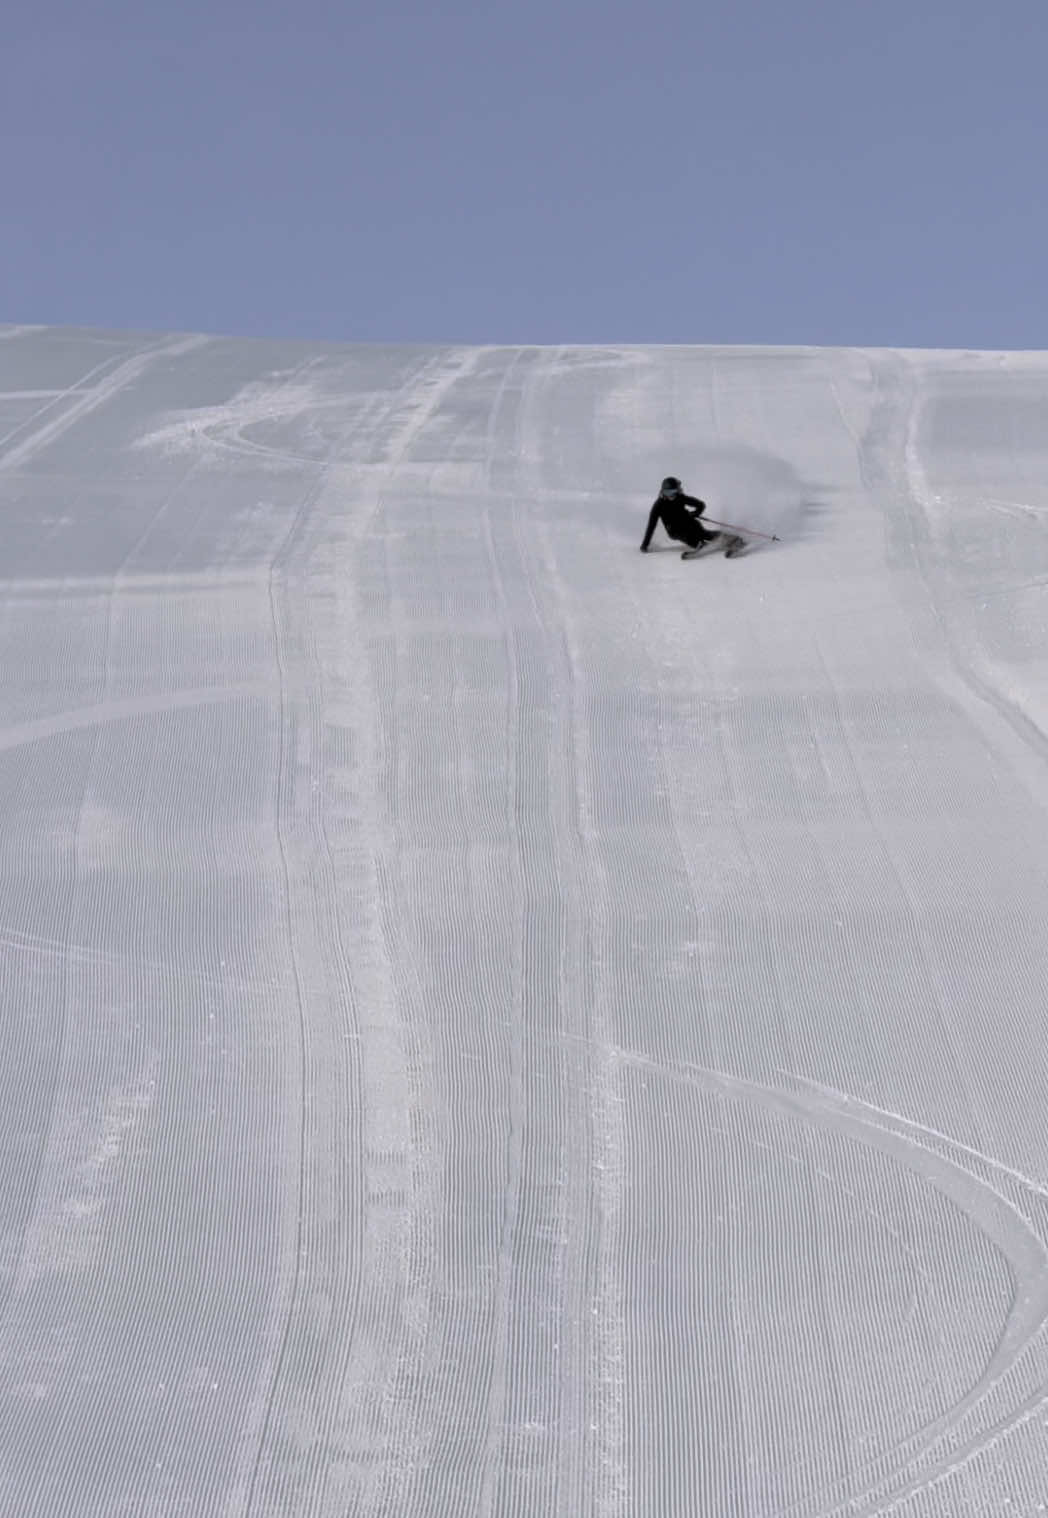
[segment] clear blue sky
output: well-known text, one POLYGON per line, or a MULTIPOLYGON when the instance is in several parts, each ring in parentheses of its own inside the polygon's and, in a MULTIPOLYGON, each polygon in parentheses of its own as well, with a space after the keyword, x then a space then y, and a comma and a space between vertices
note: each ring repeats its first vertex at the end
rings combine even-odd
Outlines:
POLYGON ((0 320, 360 340, 503 342, 732 342, 1048 348, 1048 0, 680 0, 525 0, 468 4, 458 0, 247 0, 18 1, 5 12, 0 120, 0 320))

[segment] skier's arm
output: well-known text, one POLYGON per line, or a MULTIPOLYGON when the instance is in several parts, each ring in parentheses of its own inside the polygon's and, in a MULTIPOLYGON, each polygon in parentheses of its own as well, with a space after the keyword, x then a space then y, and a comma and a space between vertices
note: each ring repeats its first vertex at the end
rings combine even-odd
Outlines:
POLYGON ((658 499, 653 505, 650 512, 646 531, 641 546, 640 544, 641 551, 647 551, 649 547, 652 537, 661 515, 660 506, 658 499))
POLYGON ((700 499, 683 493, 679 498, 683 504, 696 516, 702 516, 706 509, 706 503, 700 499))

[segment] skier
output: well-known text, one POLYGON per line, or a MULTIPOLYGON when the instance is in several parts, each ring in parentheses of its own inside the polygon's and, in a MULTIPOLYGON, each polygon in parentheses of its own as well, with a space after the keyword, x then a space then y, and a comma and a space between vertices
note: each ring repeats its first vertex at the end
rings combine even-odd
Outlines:
POLYGON ((719 533, 707 531, 698 521, 706 509, 706 503, 683 492, 681 481, 675 477, 667 477, 662 482, 659 495, 651 509, 644 538, 639 548, 647 553, 656 527, 660 521, 671 538, 687 545, 688 550, 695 551, 719 537, 719 533))

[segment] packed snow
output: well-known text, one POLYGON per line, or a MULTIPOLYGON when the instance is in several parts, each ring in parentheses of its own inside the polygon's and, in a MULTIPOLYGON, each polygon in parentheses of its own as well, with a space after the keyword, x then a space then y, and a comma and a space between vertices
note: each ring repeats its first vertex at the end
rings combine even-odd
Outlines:
POLYGON ((343 347, 18 327, 0 333, 0 1512, 27 1518, 870 1518, 1048 1514, 1048 355, 799 349, 343 347), (741 558, 636 552, 658 482, 668 472, 752 538, 741 558))

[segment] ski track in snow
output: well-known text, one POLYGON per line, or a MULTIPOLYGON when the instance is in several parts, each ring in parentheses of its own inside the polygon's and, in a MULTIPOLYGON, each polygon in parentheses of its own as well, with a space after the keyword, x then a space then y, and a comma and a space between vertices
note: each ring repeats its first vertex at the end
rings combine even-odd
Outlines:
POLYGON ((0 328, 0 478, 6 550, 0 589, 0 983, 7 1054, 0 1078, 0 1510, 20 1514, 549 1518, 924 1518, 1048 1512, 1048 1066, 1043 1037, 1048 840, 1043 400, 1048 358, 808 349, 347 348, 0 328), (653 483, 672 467, 722 515, 781 535, 735 562, 636 554, 653 483))

